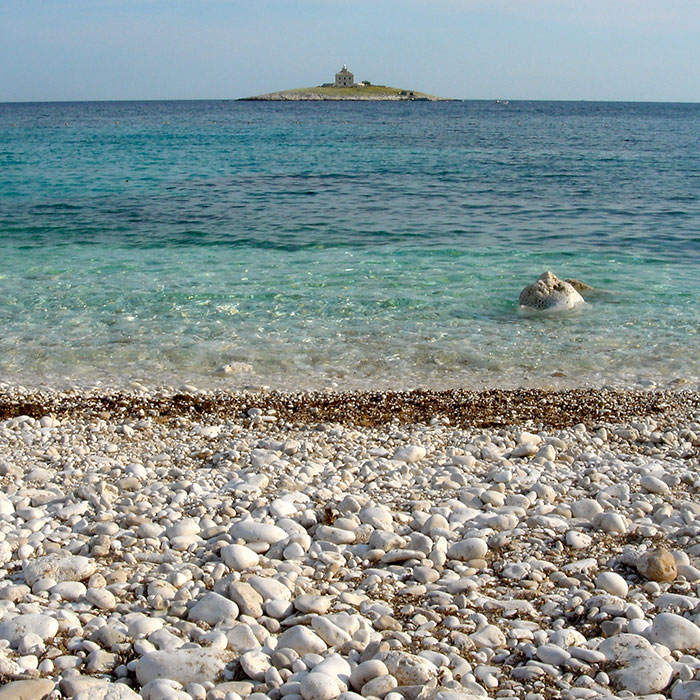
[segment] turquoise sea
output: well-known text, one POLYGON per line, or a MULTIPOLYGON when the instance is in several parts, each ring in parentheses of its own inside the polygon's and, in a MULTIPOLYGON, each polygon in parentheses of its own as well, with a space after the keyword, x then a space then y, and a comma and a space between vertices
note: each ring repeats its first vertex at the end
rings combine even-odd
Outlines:
POLYGON ((28 385, 124 385, 132 382, 229 388, 263 384, 283 388, 376 388, 520 386, 699 386, 700 378, 700 104, 562 102, 264 103, 208 101, 0 104, 0 381, 28 385), (585 308, 567 314, 531 315, 518 311, 518 292, 548 268, 561 277, 576 277, 596 287, 585 308), (236 372, 221 378, 214 370, 233 362, 236 372))

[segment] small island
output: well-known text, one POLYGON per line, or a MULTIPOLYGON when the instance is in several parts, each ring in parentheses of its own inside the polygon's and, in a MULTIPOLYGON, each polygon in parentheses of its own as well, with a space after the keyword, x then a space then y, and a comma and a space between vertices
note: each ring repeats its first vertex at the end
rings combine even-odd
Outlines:
POLYGON ((452 101, 448 98, 442 98, 417 91, 372 84, 368 81, 355 82, 353 75, 344 64, 342 69, 335 74, 335 81, 331 83, 325 83, 317 87, 299 88, 242 98, 247 101, 396 101, 452 101))

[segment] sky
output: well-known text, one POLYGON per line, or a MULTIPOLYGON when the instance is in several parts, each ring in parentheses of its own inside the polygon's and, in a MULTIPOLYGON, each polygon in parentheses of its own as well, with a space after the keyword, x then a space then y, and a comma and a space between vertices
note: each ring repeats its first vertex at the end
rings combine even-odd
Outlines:
POLYGON ((359 79, 459 99, 611 100, 700 102, 700 0, 0 0, 0 102, 29 101, 157 99, 228 99, 329 82, 344 62, 359 79))

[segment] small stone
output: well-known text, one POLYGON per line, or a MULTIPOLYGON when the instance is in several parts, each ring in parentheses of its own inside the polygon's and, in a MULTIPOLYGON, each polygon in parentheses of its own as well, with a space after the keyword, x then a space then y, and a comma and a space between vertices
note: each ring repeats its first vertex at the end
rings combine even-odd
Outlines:
POLYGON ((629 586, 623 577, 616 573, 607 571, 609 572, 602 572, 596 577, 595 584, 597 588, 604 590, 612 595, 624 598, 628 595, 629 586))
POLYGON ((294 601, 294 605, 301 613, 315 613, 319 615, 325 614, 330 608, 332 603, 332 599, 326 596, 312 595, 303 595, 295 597, 294 601))
POLYGON ((311 672, 301 680, 300 691, 303 700, 332 700, 340 695, 341 688, 337 680, 325 674, 311 672))
POLYGON ((468 561, 478 559, 483 559, 487 552, 488 548, 486 541, 480 538, 470 537, 454 543, 447 551, 448 558, 463 561, 468 561))
POLYGON ((229 531, 232 538, 240 538, 247 542, 259 542, 271 544, 282 541, 288 538, 288 534, 281 528, 273 524, 259 522, 252 520, 243 520, 232 525, 229 531))
POLYGON ((426 448, 420 445, 405 445, 398 448, 395 452, 392 459, 409 463, 414 463, 419 461, 426 456, 426 448))
POLYGON ((569 652, 562 648, 553 644, 544 644, 538 648, 536 653, 538 658, 545 663, 557 666, 563 666, 571 659, 571 655, 569 652))
POLYGON ((478 648, 490 648, 490 649, 505 648, 506 644, 505 636, 497 626, 488 624, 470 635, 471 639, 478 648))
POLYGON ((113 610, 116 606, 117 602, 113 593, 104 588, 89 588, 85 596, 86 600, 96 607, 102 610, 113 610))
POLYGON ((636 567, 639 574, 650 581, 664 582, 676 580, 677 574, 677 566, 673 556, 667 549, 657 549, 648 551, 641 555, 637 561, 636 567))
POLYGON ((277 649, 289 648, 294 650, 301 656, 308 653, 322 654, 327 648, 326 643, 315 633, 306 627, 300 625, 296 625, 288 629, 280 635, 277 644, 277 649))
POLYGON ((188 618, 195 622, 205 622, 210 625, 221 625, 230 624, 238 618, 239 609, 235 602, 213 591, 207 591, 189 611, 188 618))
POLYGON ((350 682, 353 688, 360 691, 364 685, 369 681, 380 676, 386 676, 389 672, 385 663, 377 659, 371 659, 358 664, 352 671, 350 677, 350 682))
POLYGON ((363 698, 372 697, 376 697, 383 698, 398 686, 398 680, 392 675, 383 675, 372 679, 362 686, 361 690, 361 694, 363 698))
POLYGON ((228 567, 234 571, 245 571, 257 565, 259 561, 259 555, 249 548, 243 545, 235 544, 231 544, 221 548, 220 553, 222 560, 228 567))
POLYGON ((248 615, 256 619, 262 616, 263 612, 262 607, 263 599, 259 592, 254 589, 249 583, 238 581, 230 584, 228 592, 230 598, 238 607, 241 614, 248 615))
POLYGON ((249 651, 240 656, 239 661, 242 669, 247 676, 253 680, 264 681, 266 672, 270 667, 270 658, 265 654, 259 651, 249 651))

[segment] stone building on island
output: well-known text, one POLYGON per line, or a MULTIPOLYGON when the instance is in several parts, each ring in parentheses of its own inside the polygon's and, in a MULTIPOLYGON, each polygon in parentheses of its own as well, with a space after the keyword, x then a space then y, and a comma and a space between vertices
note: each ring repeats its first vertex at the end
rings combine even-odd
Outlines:
POLYGON ((348 70, 346 65, 343 65, 342 69, 335 74, 335 80, 334 87, 352 87, 354 84, 354 75, 348 70))

